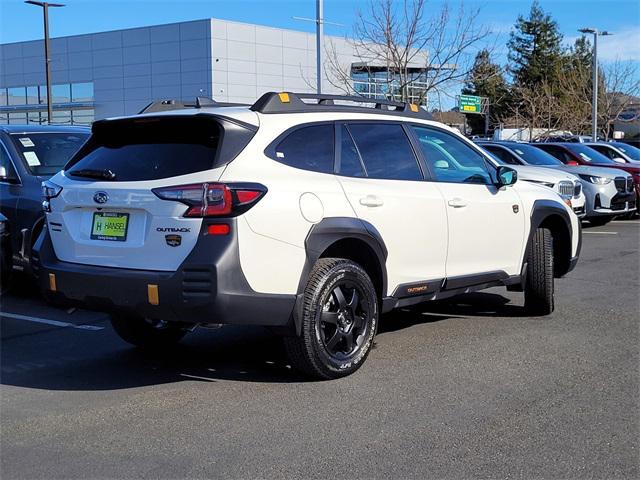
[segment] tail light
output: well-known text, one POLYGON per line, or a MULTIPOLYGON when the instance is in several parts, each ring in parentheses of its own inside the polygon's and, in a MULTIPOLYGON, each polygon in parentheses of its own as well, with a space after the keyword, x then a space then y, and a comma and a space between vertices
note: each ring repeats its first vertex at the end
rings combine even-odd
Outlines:
POLYGON ((245 212, 254 205, 268 191, 262 184, 229 183, 201 183, 152 189, 153 193, 161 199, 181 202, 189 207, 183 216, 193 218, 235 216, 245 212))
POLYGON ((43 199, 42 205, 43 211, 47 212, 51 212, 50 200, 58 196, 61 192, 63 188, 60 186, 48 180, 41 183, 41 188, 43 199))

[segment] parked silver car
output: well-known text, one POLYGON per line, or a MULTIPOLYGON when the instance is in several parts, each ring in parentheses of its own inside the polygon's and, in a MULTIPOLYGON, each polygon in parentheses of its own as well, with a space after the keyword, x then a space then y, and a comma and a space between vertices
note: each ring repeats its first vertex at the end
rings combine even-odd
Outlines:
POLYGON ((481 142, 481 146, 508 164, 515 165, 527 165, 559 169, 577 176, 581 179, 586 200, 586 212, 585 219, 594 225, 604 225, 617 216, 628 214, 636 210, 634 183, 632 176, 626 172, 613 168, 578 166, 566 165, 551 155, 531 145, 515 142, 481 142))

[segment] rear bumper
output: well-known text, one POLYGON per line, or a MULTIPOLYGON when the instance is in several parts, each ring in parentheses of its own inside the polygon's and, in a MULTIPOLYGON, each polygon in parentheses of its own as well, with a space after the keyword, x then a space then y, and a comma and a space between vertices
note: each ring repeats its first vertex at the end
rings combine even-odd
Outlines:
POLYGON ((296 295, 261 294, 252 290, 242 272, 239 261, 235 219, 228 219, 231 229, 230 235, 207 235, 205 221, 195 248, 176 272, 148 271, 86 265, 60 261, 56 256, 46 228, 34 246, 34 270, 41 288, 47 296, 60 298, 90 309, 108 311, 125 311, 149 318, 193 324, 207 323, 274 326, 290 326, 296 295))

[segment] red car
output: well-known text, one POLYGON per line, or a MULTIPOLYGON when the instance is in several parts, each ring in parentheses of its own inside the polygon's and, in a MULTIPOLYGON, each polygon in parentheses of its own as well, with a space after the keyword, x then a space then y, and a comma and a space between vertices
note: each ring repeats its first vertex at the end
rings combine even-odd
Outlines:
POLYGON ((615 162, 604 155, 585 145, 578 143, 533 143, 531 144, 543 150, 552 155, 567 165, 578 165, 615 168, 626 172, 632 175, 635 184, 636 198, 636 205, 640 205, 640 165, 627 163, 623 164, 615 162))

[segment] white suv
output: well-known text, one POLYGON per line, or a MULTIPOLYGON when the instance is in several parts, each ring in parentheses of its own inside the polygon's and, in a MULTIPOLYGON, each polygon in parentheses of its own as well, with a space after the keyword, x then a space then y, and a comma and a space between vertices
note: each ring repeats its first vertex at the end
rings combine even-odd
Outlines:
POLYGON ((554 279, 574 268, 582 242, 578 218, 556 193, 545 187, 517 181, 514 169, 494 166, 482 150, 445 125, 426 120, 426 113, 415 105, 380 101, 373 106, 361 98, 269 92, 251 106, 197 105, 192 109, 170 102, 151 106, 145 114, 94 122, 91 138, 62 171, 43 185, 48 227, 36 243, 34 259, 44 293, 112 312, 114 330, 127 342, 146 347, 164 346, 177 341, 196 325, 247 324, 274 327, 283 335, 293 366, 318 378, 336 378, 356 371, 369 353, 381 314, 395 308, 495 286, 524 291, 526 309, 533 314, 549 314, 553 309, 554 279))

